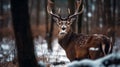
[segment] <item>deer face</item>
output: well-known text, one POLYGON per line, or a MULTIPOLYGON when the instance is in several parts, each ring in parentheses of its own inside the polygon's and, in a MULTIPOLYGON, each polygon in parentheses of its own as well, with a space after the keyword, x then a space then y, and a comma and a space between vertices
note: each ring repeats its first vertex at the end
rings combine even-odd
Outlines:
MULTIPOLYGON (((70 30, 71 25, 74 20, 75 20, 77 16, 83 12, 84 8, 84 6, 83 6, 81 11, 79 12, 78 13, 79 9, 79 8, 81 4, 82 0, 77 0, 76 5, 76 9, 74 14, 72 15, 67 16, 69 17, 64 18, 60 16, 60 11, 59 9, 58 12, 59 14, 55 14, 52 12, 53 2, 50 0, 48 0, 47 10, 49 14, 50 14, 57 24, 59 29, 59 35, 63 35, 67 34, 70 30)), ((68 12, 70 15, 70 11, 68 8, 68 12)))
POLYGON ((66 18, 57 18, 53 17, 53 18, 55 21, 58 27, 59 33, 59 35, 65 35, 70 31, 72 22, 73 22, 73 19, 75 20, 75 18, 71 18, 72 19, 66 18))
POLYGON ((58 28, 59 26, 59 35, 62 35, 67 34, 68 30, 69 31, 71 23, 69 21, 63 20, 59 20, 61 21, 57 22, 58 28))

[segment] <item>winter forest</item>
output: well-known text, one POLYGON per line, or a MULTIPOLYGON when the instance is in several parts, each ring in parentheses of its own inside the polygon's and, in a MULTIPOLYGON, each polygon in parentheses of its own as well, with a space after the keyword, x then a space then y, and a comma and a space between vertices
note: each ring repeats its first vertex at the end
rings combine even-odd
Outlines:
POLYGON ((120 0, 0 0, 0 67, 120 67, 120 0), (71 31, 72 28, 72 33, 71 31))

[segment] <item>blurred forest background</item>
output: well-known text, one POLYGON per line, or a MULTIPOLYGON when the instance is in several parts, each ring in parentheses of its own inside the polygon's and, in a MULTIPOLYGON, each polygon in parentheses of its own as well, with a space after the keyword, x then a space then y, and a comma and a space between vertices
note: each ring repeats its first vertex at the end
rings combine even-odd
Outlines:
MULTIPOLYGON (((108 36, 113 38, 114 46, 117 45, 119 46, 117 47, 115 47, 114 51, 118 51, 120 46, 120 25, 120 0, 83 0, 83 3, 85 7, 84 13, 78 16, 76 21, 73 23, 72 27, 74 31, 74 32, 88 34, 93 34, 95 33, 100 34, 104 34, 108 36)), ((35 39, 39 39, 40 36, 40 38, 39 42, 42 43, 44 43, 44 39, 45 40, 48 46, 47 50, 53 51, 52 44, 52 43, 57 37, 58 32, 57 30, 57 26, 54 22, 53 20, 48 14, 46 9, 47 5, 47 0, 28 0, 24 1, 22 0, 18 0, 18 3, 19 1, 21 5, 23 2, 28 3, 29 19, 25 17, 24 18, 24 19, 28 19, 30 23, 31 33, 34 40, 35 42, 35 39)), ((20 19, 18 19, 18 24, 13 23, 13 20, 11 19, 15 19, 12 16, 11 5, 14 0, 0 0, 0 67, 2 66, 5 67, 12 67, 14 66, 9 66, 9 64, 13 63, 13 65, 16 64, 16 58, 17 56, 15 43, 15 39, 17 35, 15 36, 13 31, 18 29, 13 29, 17 26, 22 28, 23 26, 23 30, 25 25, 18 25, 20 19), (13 27, 13 25, 17 25, 16 26, 13 27)), ((68 8, 70 8, 72 15, 74 12, 75 6, 75 0, 51 0, 55 3, 54 8, 54 12, 56 12, 58 8, 61 8, 61 13, 64 15, 68 14, 67 11, 68 8)), ((23 10, 21 9, 20 11, 22 12, 23 10)), ((36 60, 41 60, 40 58, 36 60)), ((17 32, 19 31, 14 31, 17 32)), ((16 5, 12 5, 14 6, 16 5)), ((25 6, 24 4, 23 6, 25 6)), ((12 9, 14 9, 13 7, 12 9)), ((19 42, 18 40, 17 42, 19 42)), ((18 6, 19 8, 19 5, 18 6)), ((43 61, 43 58, 42 59, 43 61)))

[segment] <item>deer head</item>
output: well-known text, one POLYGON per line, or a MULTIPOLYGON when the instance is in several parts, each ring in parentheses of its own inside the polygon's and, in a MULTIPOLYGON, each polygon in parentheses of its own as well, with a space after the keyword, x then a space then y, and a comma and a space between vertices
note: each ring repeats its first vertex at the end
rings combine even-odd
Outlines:
MULTIPOLYGON (((50 14, 57 24, 59 29, 59 35, 62 36, 66 35, 71 29, 70 27, 71 27, 72 22, 76 19, 78 15, 82 13, 84 9, 84 7, 83 5, 81 11, 79 11, 79 8, 82 2, 82 0, 77 0, 76 3, 76 8, 74 14, 70 15, 69 15, 65 18, 61 17, 60 14, 60 8, 57 13, 59 14, 57 14, 53 13, 52 9, 53 5, 53 2, 50 0, 48 0, 47 10, 49 14, 50 14)), ((70 14, 70 9, 68 9, 68 13, 70 14)))

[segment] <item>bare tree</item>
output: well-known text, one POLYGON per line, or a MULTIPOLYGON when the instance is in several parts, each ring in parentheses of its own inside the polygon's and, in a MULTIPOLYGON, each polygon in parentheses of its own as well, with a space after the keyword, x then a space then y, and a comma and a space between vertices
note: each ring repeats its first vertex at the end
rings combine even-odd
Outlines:
POLYGON ((85 10, 86 10, 84 15, 85 17, 83 18, 86 18, 85 25, 83 26, 87 27, 85 29, 86 34, 89 34, 89 28, 88 30, 89 27, 88 20, 89 22, 88 17, 88 11, 89 13, 88 8, 88 0, 84 0, 85 2, 84 1, 86 8, 85 6, 85 10))
MULTIPOLYGON (((84 14, 80 14, 79 16, 78 14, 77 25, 78 25, 77 28, 77 32, 80 33, 81 33, 82 29, 82 15, 84 14)), ((82 5, 79 9, 81 10, 82 9, 82 5)), ((83 0, 82 3, 83 5, 83 0)))
POLYGON ((3 0, 0 0, 0 29, 2 27, 3 19, 3 11, 4 13, 3 8, 3 0))
POLYGON ((3 20, 3 0, 0 0, 0 42, 2 39, 2 31, 1 28, 2 30, 3 20))
POLYGON ((38 27, 40 20, 40 0, 37 0, 36 4, 37 2, 37 4, 36 17, 36 24, 38 27))
MULTIPOLYGON (((46 24, 46 38, 48 41, 48 34, 49 36, 48 32, 49 34, 49 29, 48 16, 47 9, 45 9, 45 11, 46 15, 45 20, 46 18, 45 26, 46 24)), ((45 0, 45 8, 47 7, 48 0, 45 0)))
MULTIPOLYGON (((114 28, 115 30, 115 26, 114 17, 112 17, 113 14, 111 9, 112 7, 114 10, 113 11, 116 9, 114 8, 113 8, 111 2, 113 0, 109 1, 111 0, 104 0, 104 7, 105 19, 104 20, 107 25, 108 29, 107 27, 107 32, 106 33, 108 36, 113 38, 114 39, 115 32, 114 28)), ((115 4, 114 0, 113 3, 115 4)))
POLYGON ((32 34, 30 28, 29 18, 28 9, 28 0, 11 0, 11 8, 12 14, 13 26, 16 40, 17 52, 19 64, 19 67, 38 67, 37 62, 35 58, 34 52, 34 48, 32 34))
MULTIPOLYGON (((49 29, 46 38, 47 38, 47 43, 48 43, 48 50, 52 51, 52 38, 53 38, 54 22, 53 18, 50 17, 51 20, 50 21, 49 23, 50 23, 50 29, 49 29)), ((54 11, 54 4, 52 2, 54 2, 54 0, 48 0, 48 5, 50 5, 52 9, 53 8, 53 11, 54 11), (50 2, 50 1, 52 1, 50 2)))

